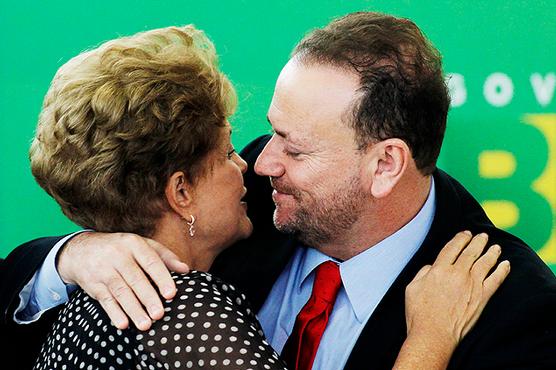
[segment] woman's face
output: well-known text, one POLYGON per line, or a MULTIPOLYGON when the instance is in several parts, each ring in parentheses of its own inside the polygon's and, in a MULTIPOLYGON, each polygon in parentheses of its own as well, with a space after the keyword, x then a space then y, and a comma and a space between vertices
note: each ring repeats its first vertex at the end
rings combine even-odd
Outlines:
POLYGON ((236 241, 247 237, 251 234, 253 227, 251 222, 246 213, 248 205, 242 200, 247 192, 243 180, 243 174, 247 169, 247 164, 235 151, 230 140, 231 130, 228 124, 223 130, 220 143, 213 153, 209 154, 208 163, 210 167, 205 175, 199 179, 194 190, 194 201, 197 214, 195 214, 196 220, 195 224, 197 232, 203 234, 197 236, 209 239, 214 247, 222 249, 236 241))

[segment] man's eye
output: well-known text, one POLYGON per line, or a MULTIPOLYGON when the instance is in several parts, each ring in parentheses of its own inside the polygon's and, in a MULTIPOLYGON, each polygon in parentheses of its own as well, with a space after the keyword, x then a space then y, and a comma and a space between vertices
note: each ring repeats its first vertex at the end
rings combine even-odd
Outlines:
POLYGON ((295 158, 299 157, 302 153, 295 151, 285 150, 286 155, 290 157, 295 158))
POLYGON ((231 159, 236 151, 233 147, 232 150, 227 153, 227 158, 230 159, 231 159))

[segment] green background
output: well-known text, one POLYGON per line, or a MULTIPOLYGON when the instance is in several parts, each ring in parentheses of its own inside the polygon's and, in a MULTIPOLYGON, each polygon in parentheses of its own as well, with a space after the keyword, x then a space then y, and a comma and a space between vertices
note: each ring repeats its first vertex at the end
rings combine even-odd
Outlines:
POLYGON ((68 1, 32 1, 2 2, 0 6, 0 130, 3 169, 0 173, 0 256, 4 256, 19 244, 36 237, 74 231, 78 228, 63 217, 57 205, 35 183, 30 173, 27 152, 44 95, 56 70, 71 57, 106 40, 153 28, 192 23, 206 31, 215 43, 220 55, 222 68, 237 86, 241 106, 232 121, 235 127, 234 142, 240 148, 251 138, 268 130, 265 114, 272 95, 274 82, 291 49, 309 29, 327 24, 334 17, 356 10, 375 10, 412 18, 444 55, 445 72, 463 74, 466 94, 465 103, 451 109, 447 134, 439 165, 462 181, 480 201, 495 199, 511 202, 519 211, 517 219, 505 228, 521 237, 537 250, 544 248, 542 256, 554 268, 556 264, 556 142, 549 139, 556 136, 556 124, 550 115, 556 113, 556 98, 542 104, 536 99, 529 78, 534 72, 545 76, 556 71, 556 1, 491 0, 487 1, 394 1, 227 1, 99 1, 90 2, 68 1), (514 157, 514 172, 499 179, 486 178, 479 173, 478 157, 484 150, 504 150, 514 157), (514 90, 512 101, 502 107, 492 106, 483 95, 483 86, 489 74, 503 72, 512 79, 514 90), (536 114, 547 122, 544 132, 526 123, 525 114, 536 114), (534 190, 532 183, 544 174, 543 191, 534 190))

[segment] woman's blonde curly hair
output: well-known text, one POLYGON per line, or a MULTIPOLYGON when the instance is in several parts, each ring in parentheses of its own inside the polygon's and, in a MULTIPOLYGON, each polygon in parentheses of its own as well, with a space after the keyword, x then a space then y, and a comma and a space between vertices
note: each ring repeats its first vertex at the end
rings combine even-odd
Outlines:
POLYGON ((237 99, 233 87, 227 78, 218 68, 217 55, 213 44, 202 31, 189 24, 183 27, 170 27, 148 31, 106 42, 99 47, 76 56, 58 70, 45 97, 36 132, 30 151, 31 168, 36 180, 60 205, 65 215, 81 226, 101 231, 126 231, 148 236, 154 231, 155 223, 167 208, 163 191, 170 175, 179 170, 184 171, 192 184, 210 168, 206 155, 217 146, 226 120, 234 111, 237 99))

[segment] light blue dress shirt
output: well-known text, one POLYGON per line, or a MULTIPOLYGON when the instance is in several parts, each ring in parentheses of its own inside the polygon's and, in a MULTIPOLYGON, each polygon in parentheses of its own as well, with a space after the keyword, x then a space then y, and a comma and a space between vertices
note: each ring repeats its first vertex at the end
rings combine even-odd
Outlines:
POLYGON ((72 237, 82 232, 91 230, 82 230, 69 235, 60 240, 51 250, 40 268, 22 290, 19 295, 20 303, 14 314, 14 321, 20 324, 26 324, 31 323, 39 319, 45 311, 62 304, 66 303, 69 299, 69 294, 78 287, 74 285, 67 285, 63 282, 58 273, 56 267, 56 257, 60 248, 72 237))
MULTIPOLYGON (((334 261, 339 263, 342 286, 339 292, 331 315, 324 333, 312 369, 340 369, 344 368, 352 349, 365 325, 373 312, 399 274, 422 244, 431 226, 435 211, 435 199, 434 181, 431 176, 431 187, 427 200, 416 216, 408 223, 392 235, 358 255, 344 262, 334 261)), ((269 342, 280 353, 293 328, 296 317, 311 295, 314 278, 314 269, 323 262, 333 259, 314 249, 299 247, 275 283, 267 300, 257 315, 269 342)))

